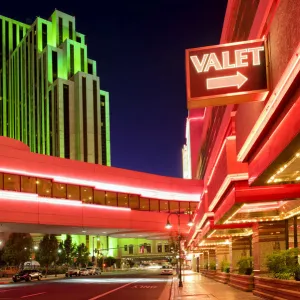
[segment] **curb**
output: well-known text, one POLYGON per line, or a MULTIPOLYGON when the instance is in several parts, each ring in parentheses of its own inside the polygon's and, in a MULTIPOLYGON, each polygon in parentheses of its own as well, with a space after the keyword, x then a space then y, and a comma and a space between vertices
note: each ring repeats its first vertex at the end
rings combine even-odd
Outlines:
MULTIPOLYGON (((59 276, 55 277, 52 277, 42 278, 41 281, 45 281, 58 279, 65 278, 64 276, 59 276)), ((15 283, 11 280, 12 281, 0 281, 0 285, 3 284, 11 284, 15 283)))

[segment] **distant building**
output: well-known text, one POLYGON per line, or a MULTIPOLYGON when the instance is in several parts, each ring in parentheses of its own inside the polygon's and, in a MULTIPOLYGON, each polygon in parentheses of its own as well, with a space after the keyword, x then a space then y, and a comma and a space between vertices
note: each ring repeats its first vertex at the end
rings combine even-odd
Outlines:
POLYGON ((38 153, 78 160, 93 163, 110 165, 110 152, 109 93, 101 91, 96 69, 96 62, 87 57, 87 47, 84 34, 76 32, 75 17, 66 14, 56 10, 48 20, 37 17, 32 26, 4 17, 0 15, 0 135, 17 139, 29 145, 30 150, 38 153))

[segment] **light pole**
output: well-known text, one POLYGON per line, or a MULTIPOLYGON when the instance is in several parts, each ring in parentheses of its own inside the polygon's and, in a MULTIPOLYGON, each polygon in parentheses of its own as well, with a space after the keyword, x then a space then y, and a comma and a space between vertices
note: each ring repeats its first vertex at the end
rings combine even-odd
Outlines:
MULTIPOLYGON (((181 214, 184 214, 184 212, 180 212, 170 212, 167 218, 167 222, 165 226, 165 228, 169 229, 172 228, 172 225, 169 220, 171 215, 177 215, 178 219, 178 234, 179 252, 179 287, 183 287, 182 278, 182 269, 181 252, 181 237, 180 226, 181 226, 180 222, 180 218, 181 214)), ((193 223, 190 217, 187 225, 191 227, 192 225, 193 227, 193 223)))

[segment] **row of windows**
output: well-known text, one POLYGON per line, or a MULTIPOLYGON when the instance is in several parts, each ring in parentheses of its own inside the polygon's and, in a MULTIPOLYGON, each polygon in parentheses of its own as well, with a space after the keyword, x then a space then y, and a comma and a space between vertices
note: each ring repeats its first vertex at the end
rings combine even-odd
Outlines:
MULTIPOLYGON (((139 246, 139 253, 143 253, 141 254, 148 253, 152 253, 152 249, 150 244, 142 244, 140 245, 139 246)), ((158 246, 157 244, 157 252, 160 253, 169 253, 170 251, 170 246, 167 244, 163 245, 159 244, 158 246)), ((124 247, 124 251, 127 252, 127 250, 129 254, 134 254, 134 245, 125 245, 124 247)))
POLYGON ((173 211, 194 211, 197 206, 197 202, 179 201, 171 201, 145 198, 138 195, 123 193, 111 192, 95 189, 91 187, 82 186, 53 182, 52 180, 40 178, 16 175, 12 174, 0 173, 0 190, 17 191, 15 192, 32 193, 37 194, 42 197, 47 197, 72 200, 80 200, 85 203, 123 207, 128 207, 135 210, 150 211, 172 212, 173 211))

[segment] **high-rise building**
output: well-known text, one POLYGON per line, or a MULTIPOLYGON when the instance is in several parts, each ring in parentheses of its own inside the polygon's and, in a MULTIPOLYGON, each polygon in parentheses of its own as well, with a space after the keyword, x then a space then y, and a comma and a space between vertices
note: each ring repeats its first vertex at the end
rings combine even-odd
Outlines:
POLYGON ((31 151, 49 155, 74 159, 87 162, 110 165, 109 93, 100 91, 100 84, 96 68, 96 62, 87 57, 87 47, 84 34, 76 32, 75 17, 66 14, 56 10, 48 20, 37 17, 31 26, 5 17, 0 16, 0 135, 7 136, 21 141, 29 145, 31 151))

